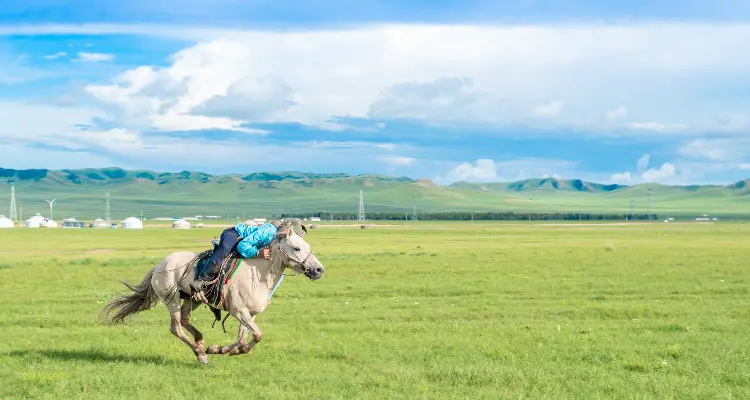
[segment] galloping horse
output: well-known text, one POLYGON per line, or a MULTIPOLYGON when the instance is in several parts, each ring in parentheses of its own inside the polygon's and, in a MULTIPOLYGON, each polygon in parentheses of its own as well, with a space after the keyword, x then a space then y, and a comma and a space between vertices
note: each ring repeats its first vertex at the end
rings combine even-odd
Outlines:
POLYGON ((271 255, 270 260, 259 258, 242 259, 233 277, 223 287, 224 300, 223 308, 240 321, 237 341, 230 345, 221 347, 213 345, 204 350, 204 339, 202 333, 189 322, 190 314, 202 303, 187 296, 191 291, 189 285, 195 277, 195 253, 185 251, 173 253, 167 256, 154 268, 148 272, 142 282, 135 287, 125 282, 121 282, 135 293, 120 297, 107 304, 102 311, 113 324, 122 323, 126 317, 153 307, 161 300, 166 305, 171 317, 171 332, 191 348, 200 363, 206 364, 208 360, 207 354, 246 354, 261 340, 262 334, 255 322, 255 316, 263 311, 268 304, 269 294, 282 277, 285 268, 289 267, 313 280, 320 279, 326 270, 315 256, 307 242, 285 223, 280 226, 275 239, 270 243, 271 255), (184 333, 183 326, 195 338, 194 342, 184 333), (252 340, 247 344, 248 333, 252 333, 252 340), (181 303, 181 297, 186 297, 181 303), (109 315, 116 310, 113 316, 109 315))

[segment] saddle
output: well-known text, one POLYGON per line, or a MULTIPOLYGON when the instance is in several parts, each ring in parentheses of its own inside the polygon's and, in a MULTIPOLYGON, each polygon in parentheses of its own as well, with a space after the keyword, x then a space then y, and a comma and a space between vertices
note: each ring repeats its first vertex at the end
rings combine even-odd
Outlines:
MULTIPOLYGON (((223 286, 228 283, 229 279, 233 274, 239 263, 243 257, 238 253, 236 249, 232 249, 222 262, 219 274, 216 279, 208 284, 204 290, 206 298, 211 306, 217 308, 223 308, 223 286)), ((216 247, 215 245, 213 250, 205 251, 197 256, 194 279, 198 279, 198 276, 208 267, 209 261, 216 247)))
MULTIPOLYGON (((224 305, 223 286, 228 283, 235 272, 242 258, 235 246, 222 261, 220 271, 216 279, 212 282, 208 283, 204 290, 204 294, 208 301, 208 305, 215 317, 215 322, 221 320, 221 311, 225 310, 224 305)), ((218 246, 217 241, 212 241, 213 248, 200 253, 189 262, 195 266, 195 273, 193 279, 197 279, 203 270, 208 267, 209 261, 214 252, 218 246)), ((180 298, 188 298, 191 294, 180 291, 180 298)))

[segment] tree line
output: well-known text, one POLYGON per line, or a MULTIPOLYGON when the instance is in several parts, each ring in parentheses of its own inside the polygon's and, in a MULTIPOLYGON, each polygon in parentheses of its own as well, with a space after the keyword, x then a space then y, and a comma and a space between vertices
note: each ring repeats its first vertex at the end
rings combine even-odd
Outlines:
MULTIPOLYGON (((438 212, 434 213, 417 213, 417 220, 465 221, 476 220, 529 221, 564 220, 569 221, 573 220, 590 221, 617 220, 649 220, 649 214, 596 213, 566 213, 504 212, 438 212)), ((344 213, 316 212, 303 214, 295 213, 284 213, 276 216, 280 218, 302 218, 317 217, 324 221, 332 219, 337 220, 358 220, 358 213, 344 213)), ((413 215, 404 213, 380 212, 370 212, 365 215, 367 220, 391 220, 395 221, 414 220, 413 215)), ((657 214, 651 214, 652 221, 658 219, 657 214)))

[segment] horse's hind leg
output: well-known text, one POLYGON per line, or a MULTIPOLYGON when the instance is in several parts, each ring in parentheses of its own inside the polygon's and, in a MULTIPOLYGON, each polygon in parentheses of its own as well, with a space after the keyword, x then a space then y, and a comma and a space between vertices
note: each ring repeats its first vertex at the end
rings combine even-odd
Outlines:
POLYGON ((195 301, 189 298, 184 300, 181 309, 181 325, 185 327, 195 339, 196 345, 203 349, 204 343, 204 338, 201 332, 190 323, 189 321, 191 314, 195 309, 201 305, 200 301, 195 301))
POLYGON ((179 304, 179 298, 173 300, 166 304, 171 318, 171 324, 170 329, 171 333, 180 339, 192 349, 199 362, 205 364, 208 360, 207 356, 203 350, 202 347, 191 341, 187 336, 182 328, 181 319, 181 308, 179 304))

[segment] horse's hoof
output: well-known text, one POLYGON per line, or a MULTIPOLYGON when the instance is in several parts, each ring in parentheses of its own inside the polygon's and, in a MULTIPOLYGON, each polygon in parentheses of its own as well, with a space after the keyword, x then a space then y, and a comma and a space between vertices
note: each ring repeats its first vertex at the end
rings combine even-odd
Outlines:
POLYGON ((198 362, 202 364, 207 364, 208 362, 208 358, 206 354, 201 354, 197 356, 198 362))
POLYGON ((218 354, 220 353, 219 348, 218 346, 214 344, 207 348, 206 351, 207 354, 218 354))

